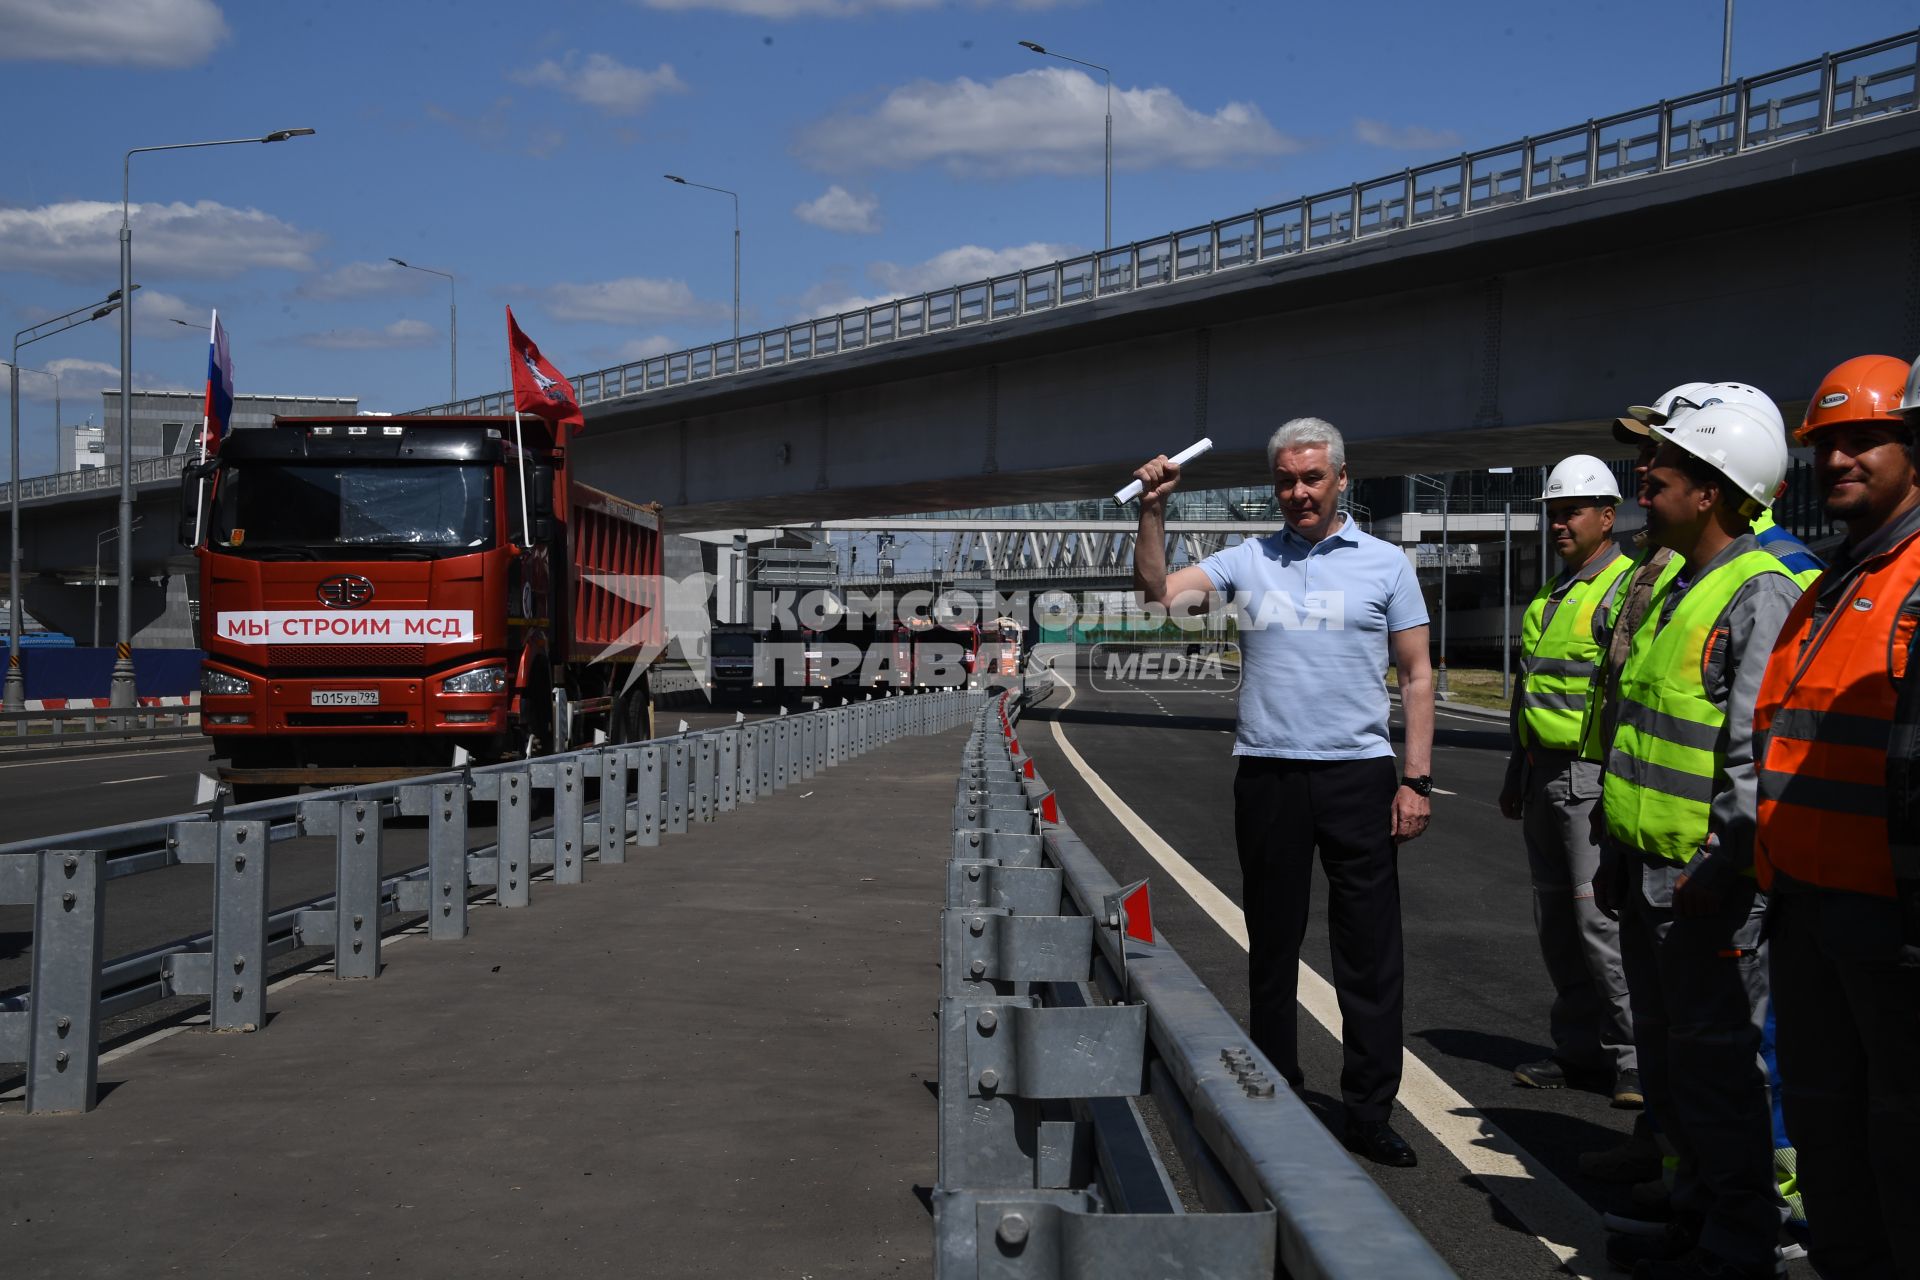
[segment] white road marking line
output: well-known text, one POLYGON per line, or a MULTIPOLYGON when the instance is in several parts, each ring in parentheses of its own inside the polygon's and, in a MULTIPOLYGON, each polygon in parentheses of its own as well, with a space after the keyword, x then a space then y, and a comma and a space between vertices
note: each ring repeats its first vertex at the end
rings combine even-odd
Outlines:
MULTIPOLYGON (((1530 1231, 1572 1275, 1591 1280, 1603 1275, 1606 1235, 1600 1216, 1539 1161, 1484 1116, 1421 1059, 1403 1047, 1403 1078, 1399 1100, 1409 1114, 1530 1231)), ((1249 949, 1243 911, 1123 802, 1068 742, 1060 720, 1049 720, 1054 741, 1092 791, 1144 849, 1238 946, 1249 949)), ((1341 1039, 1341 1015, 1333 986, 1303 961, 1299 965, 1299 1003, 1337 1040, 1341 1039)), ((1071 705, 1074 691, 1069 687, 1061 709, 1071 705)))
POLYGON ((199 746, 130 753, 120 753, 101 755, 82 755, 62 757, 54 759, 4 763, 0 763, 0 769, 11 769, 80 763, 96 761, 135 758, 159 754, 197 753, 205 755, 210 751, 208 746, 199 746))
POLYGON ((176 775, 145 775, 136 777, 106 780, 98 785, 119 785, 171 777, 176 775))

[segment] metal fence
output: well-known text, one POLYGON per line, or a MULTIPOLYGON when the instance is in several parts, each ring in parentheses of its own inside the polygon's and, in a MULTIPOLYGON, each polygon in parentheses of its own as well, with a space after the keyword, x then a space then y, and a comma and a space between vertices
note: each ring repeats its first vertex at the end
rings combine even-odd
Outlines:
POLYGON ((1132 886, 1121 887, 1060 817, 1053 793, 1017 741, 1023 693, 999 695, 978 711, 957 781, 946 907, 942 912, 938 1180, 933 1193, 936 1277, 953 1280, 1016 1275, 1044 1280, 1103 1275, 1211 1278, 1286 1275, 1298 1280, 1436 1280, 1453 1274, 1366 1174, 1360 1171, 1168 943, 1155 936, 1132 886), (1204 1211, 1189 1212, 1143 1122, 1140 1102, 1150 1096, 1204 1211))
MULTIPOLYGON (((120 482, 120 467, 115 465, 52 474, 36 477, 23 477, 20 481, 20 501, 78 493, 118 489, 120 482)), ((131 481, 134 486, 162 481, 178 479, 190 458, 185 453, 155 458, 137 459, 133 464, 131 481)), ((13 500, 13 487, 11 481, 0 485, 0 505, 9 505, 13 500)))
MULTIPOLYGON (((1641 108, 1165 235, 1004 275, 586 373, 575 381, 583 405, 615 400, 1045 311, 1327 249, 1544 198, 1683 169, 1915 109, 1920 69, 1920 33, 1911 32, 1641 108)), ((511 414, 510 391, 417 410, 429 414, 511 414)))
POLYGON ((46 746, 151 736, 178 735, 198 731, 199 707, 193 706, 118 709, 73 709, 9 712, 0 712, 0 746, 46 746))
POLYGON ((174 996, 206 996, 215 1032, 251 1032, 265 1026, 269 960, 307 945, 331 948, 336 979, 378 978, 383 922, 400 913, 425 913, 431 940, 464 938, 470 902, 490 899, 503 908, 526 907, 537 876, 557 885, 581 884, 587 861, 624 862, 627 845, 650 846, 908 734, 936 733, 964 723, 981 695, 954 690, 890 697, 630 744, 596 746, 560 755, 228 808, 0 846, 0 904, 33 907, 30 986, 0 1001, 0 1062, 25 1062, 28 1113, 82 1112, 95 1105, 100 1020, 174 996), (102 962, 107 882, 182 864, 213 865, 212 928, 196 937, 102 962), (334 843, 334 893, 275 911, 268 906, 268 853, 274 843, 305 837, 329 837, 334 843), (380 852, 389 818, 425 817, 427 863, 383 878, 380 852), (477 846, 469 839, 471 805, 494 806, 494 840, 477 846), (535 826, 536 799, 550 801, 552 821, 535 826))

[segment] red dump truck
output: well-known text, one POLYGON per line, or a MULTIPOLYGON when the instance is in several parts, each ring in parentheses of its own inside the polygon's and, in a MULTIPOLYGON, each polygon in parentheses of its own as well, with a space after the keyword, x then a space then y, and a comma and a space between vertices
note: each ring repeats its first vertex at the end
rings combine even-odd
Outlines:
POLYGON ((478 762, 541 754, 591 740, 598 729, 614 742, 641 739, 651 732, 650 665, 665 647, 661 528, 658 505, 638 506, 573 480, 563 444, 542 420, 468 416, 281 418, 271 428, 232 431, 209 462, 184 476, 182 538, 199 560, 203 726, 238 797, 270 796, 298 786, 381 780, 452 765, 457 747, 478 762))

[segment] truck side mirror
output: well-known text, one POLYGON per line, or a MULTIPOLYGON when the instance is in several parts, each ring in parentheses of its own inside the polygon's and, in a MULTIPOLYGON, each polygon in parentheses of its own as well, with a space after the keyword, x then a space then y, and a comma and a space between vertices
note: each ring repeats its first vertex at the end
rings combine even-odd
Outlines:
POLYGON ((554 535, 553 502, 554 469, 548 465, 537 465, 531 469, 530 479, 531 526, 534 539, 539 542, 549 541, 554 535))
POLYGON ((197 544, 196 534, 198 526, 200 488, 202 481, 189 471, 183 471, 181 478, 181 514, 178 525, 177 538, 182 547, 193 549, 197 544))

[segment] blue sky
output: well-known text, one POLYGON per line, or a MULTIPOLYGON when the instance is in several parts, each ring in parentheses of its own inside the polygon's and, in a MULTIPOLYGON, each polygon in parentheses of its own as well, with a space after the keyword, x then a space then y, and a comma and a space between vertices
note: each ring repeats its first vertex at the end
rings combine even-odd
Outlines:
MULTIPOLYGON (((666 183, 666 171, 741 193, 745 332, 1095 248, 1101 235, 1101 86, 1096 76, 1016 47, 1024 38, 1114 68, 1117 243, 1159 234, 1710 86, 1719 76, 1722 6, 1714 0, 1474 0, 1453 4, 1140 3, 1132 0, 557 0, 540 7, 473 0, 237 4, 234 0, 0 0, 0 112, 13 139, 0 175, 0 307, 15 329, 98 298, 116 286, 120 155, 129 148, 314 127, 314 138, 134 158, 135 386, 198 388, 205 378, 205 334, 170 322, 224 315, 241 393, 359 395, 365 408, 398 411, 443 401, 449 384, 446 282, 387 264, 393 255, 458 276, 460 391, 479 395, 504 384, 504 304, 569 375, 723 336, 730 330, 731 210, 726 197, 666 183)), ((1910 29, 1915 9, 1892 0, 1739 0, 1733 70, 1749 75, 1910 29)), ((99 388, 117 384, 117 333, 108 320, 27 347, 21 365, 60 373, 69 422, 100 411, 99 388)), ((23 472, 48 470, 53 406, 49 379, 23 375, 23 472)))

